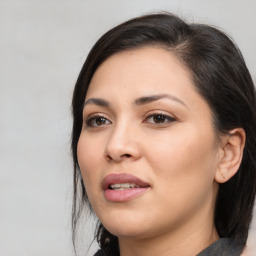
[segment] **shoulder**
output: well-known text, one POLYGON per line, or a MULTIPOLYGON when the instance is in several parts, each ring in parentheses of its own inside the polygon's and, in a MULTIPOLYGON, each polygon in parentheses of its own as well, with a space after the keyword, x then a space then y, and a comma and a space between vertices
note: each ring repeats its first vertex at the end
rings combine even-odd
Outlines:
POLYGON ((103 256, 103 254, 101 250, 99 250, 93 255, 96 256, 103 256))
POLYGON ((242 255, 243 247, 239 245, 230 239, 228 238, 221 238, 212 244, 196 256, 216 256, 214 255, 223 256, 240 256, 242 255))
POLYGON ((106 255, 102 250, 98 250, 94 255, 95 256, 108 256, 110 255, 106 255))

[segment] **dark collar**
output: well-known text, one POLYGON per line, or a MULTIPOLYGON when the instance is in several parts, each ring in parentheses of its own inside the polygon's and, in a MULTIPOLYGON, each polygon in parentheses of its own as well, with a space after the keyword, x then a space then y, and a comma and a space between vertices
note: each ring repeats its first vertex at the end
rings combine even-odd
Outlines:
POLYGON ((243 247, 238 245, 230 239, 228 238, 221 238, 212 244, 196 256, 240 256, 243 250, 243 247))
MULTIPOLYGON (((221 238, 212 244, 197 255, 198 256, 240 256, 243 250, 243 247, 238 245, 228 238, 221 238)), ((100 250, 93 256, 105 256, 105 254, 100 250)))

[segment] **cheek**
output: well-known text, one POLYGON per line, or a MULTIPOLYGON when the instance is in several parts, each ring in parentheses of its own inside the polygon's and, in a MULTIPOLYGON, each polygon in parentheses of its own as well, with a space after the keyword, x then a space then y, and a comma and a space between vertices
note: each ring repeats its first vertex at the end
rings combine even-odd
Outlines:
POLYGON ((169 141, 165 140, 165 146, 155 146, 154 151, 158 153, 152 154, 150 158, 151 160, 150 164, 152 169, 154 171, 155 191, 158 204, 162 204, 160 208, 166 212, 174 214, 178 219, 185 214, 192 214, 200 210, 203 205, 210 204, 214 195, 214 184, 213 182, 216 169, 216 159, 214 153, 213 138, 209 136, 207 140, 199 140, 200 137, 198 133, 194 133, 194 137, 189 134, 184 134, 174 138, 169 138, 169 141))
POLYGON ((77 147, 77 152, 78 162, 81 172, 84 183, 88 196, 91 194, 91 190, 97 186, 92 186, 92 184, 97 184, 99 179, 97 169, 99 168, 99 163, 102 162, 101 156, 103 155, 98 152, 102 151, 102 147, 96 146, 99 144, 95 143, 91 143, 89 136, 83 136, 83 134, 82 134, 79 139, 77 147))
POLYGON ((216 168, 216 157, 214 143, 214 134, 209 132, 202 135, 195 129, 186 129, 186 133, 181 130, 173 132, 174 135, 167 134, 164 136, 156 138, 157 142, 153 145, 148 145, 147 148, 155 148, 149 154, 148 159, 151 159, 151 165, 156 172, 158 177, 162 177, 167 182, 173 183, 175 177, 176 184, 183 183, 187 180, 197 180, 206 177, 213 179, 216 168))

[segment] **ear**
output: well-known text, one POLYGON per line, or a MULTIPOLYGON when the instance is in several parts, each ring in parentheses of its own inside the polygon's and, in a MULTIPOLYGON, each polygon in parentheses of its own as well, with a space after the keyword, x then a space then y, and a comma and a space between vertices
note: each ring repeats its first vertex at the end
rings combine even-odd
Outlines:
POLYGON ((241 128, 237 128, 230 131, 229 134, 225 135, 221 137, 221 147, 220 151, 221 151, 218 168, 215 175, 215 181, 219 183, 224 183, 226 182, 235 175, 239 168, 242 160, 244 147, 246 138, 245 130, 241 128))

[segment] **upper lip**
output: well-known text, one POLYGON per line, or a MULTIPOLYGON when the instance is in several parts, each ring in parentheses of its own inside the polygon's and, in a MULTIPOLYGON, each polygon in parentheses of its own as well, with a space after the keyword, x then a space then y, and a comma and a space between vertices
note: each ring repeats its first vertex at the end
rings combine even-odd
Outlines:
POLYGON ((105 190, 109 188, 110 186, 111 185, 115 184, 130 183, 135 184, 140 187, 149 187, 150 185, 150 184, 133 175, 126 173, 120 173, 118 174, 110 174, 106 176, 103 180, 102 184, 102 188, 105 190))

